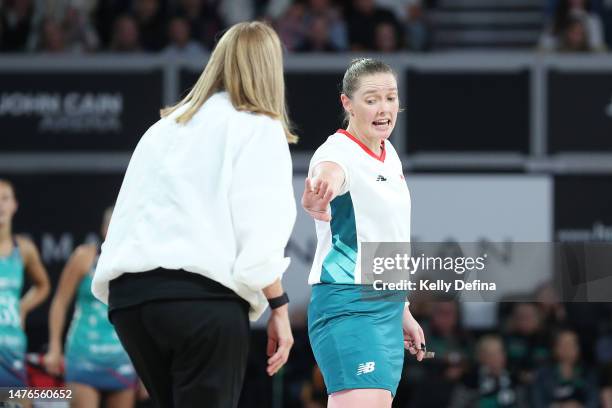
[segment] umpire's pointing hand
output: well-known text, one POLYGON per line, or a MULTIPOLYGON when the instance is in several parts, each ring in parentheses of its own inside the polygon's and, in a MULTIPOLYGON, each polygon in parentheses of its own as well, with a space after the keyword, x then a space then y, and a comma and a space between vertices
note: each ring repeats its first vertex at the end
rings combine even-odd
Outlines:
POLYGON ((267 346, 268 365, 267 370, 268 375, 272 376, 287 362, 289 354, 294 342, 289 320, 288 305, 285 305, 272 310, 268 323, 267 330, 268 339, 267 346))

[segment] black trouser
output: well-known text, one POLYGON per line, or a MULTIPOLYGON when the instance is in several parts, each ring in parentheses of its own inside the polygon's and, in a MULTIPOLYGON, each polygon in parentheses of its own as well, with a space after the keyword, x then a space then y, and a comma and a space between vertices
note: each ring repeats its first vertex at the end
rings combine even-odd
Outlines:
POLYGON ((246 368, 249 342, 249 324, 247 311, 242 303, 231 300, 159 300, 113 311, 110 316, 123 346, 129 355, 155 406, 162 408, 175 407, 179 408, 202 407, 232 408, 237 406, 246 368))

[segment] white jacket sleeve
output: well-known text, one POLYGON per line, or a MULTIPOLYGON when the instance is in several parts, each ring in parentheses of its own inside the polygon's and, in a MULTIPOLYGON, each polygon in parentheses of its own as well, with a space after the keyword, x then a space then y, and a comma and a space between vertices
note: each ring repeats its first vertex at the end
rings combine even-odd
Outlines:
POLYGON ((233 276, 235 280, 253 290, 260 290, 280 278, 290 263, 290 259, 284 257, 284 250, 288 242, 296 217, 296 207, 292 182, 292 163, 288 145, 280 122, 261 116, 258 126, 248 138, 244 138, 233 163, 233 172, 229 199, 236 244, 236 257, 233 269, 233 276))

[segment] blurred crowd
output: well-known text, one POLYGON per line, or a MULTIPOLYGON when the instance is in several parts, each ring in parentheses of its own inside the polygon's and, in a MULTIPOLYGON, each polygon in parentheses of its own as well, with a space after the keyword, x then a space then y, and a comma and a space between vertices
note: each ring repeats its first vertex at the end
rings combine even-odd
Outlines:
MULTIPOLYGON (((89 52, 165 52, 177 55, 198 53, 212 49, 220 31, 236 22, 253 19, 269 21, 278 31, 288 52, 372 51, 376 52, 427 51, 436 48, 432 40, 436 27, 430 16, 437 8, 440 0, 0 0, 0 52, 84 53, 89 52)), ((606 50, 607 21, 612 13, 612 0, 543 0, 543 25, 541 39, 533 46, 545 51, 588 51, 597 52, 606 50)))
MULTIPOLYGON (((411 311, 423 327, 428 348, 436 357, 418 362, 406 351, 401 380, 393 402, 393 408, 612 408, 612 303, 590 303, 562 302, 552 285, 544 284, 533 293, 525 294, 524 301, 489 303, 460 303, 452 299, 439 299, 411 296, 411 311)), ((288 408, 326 408, 327 393, 322 375, 315 362, 304 323, 304 311, 295 311, 292 319, 295 342, 287 365, 274 377, 265 376, 267 335, 265 328, 251 331, 249 358, 239 408, 279 407, 288 408)), ((62 377, 53 377, 44 369, 43 352, 28 354, 28 371, 30 387, 63 387, 62 377)), ((147 408, 151 406, 143 386, 138 389, 136 408, 147 408)))
MULTIPOLYGON (((464 309, 455 301, 411 301, 411 308, 425 331, 428 349, 436 353, 435 358, 420 363, 407 354, 402 377, 393 406, 397 408, 450 408, 487 407, 576 408, 612 407, 612 304, 594 303, 560 303, 551 286, 544 285, 538 290, 534 301, 499 303, 494 325, 487 328, 471 328, 462 314, 464 309)), ((318 408, 326 406, 325 385, 315 365, 310 378, 300 388, 302 404, 295 407, 318 408)))
POLYGON ((542 50, 549 51, 588 52, 599 52, 606 51, 606 36, 610 36, 611 23, 610 16, 612 9, 612 3, 608 0, 548 0, 546 11, 547 20, 544 31, 539 42, 539 46, 542 50))

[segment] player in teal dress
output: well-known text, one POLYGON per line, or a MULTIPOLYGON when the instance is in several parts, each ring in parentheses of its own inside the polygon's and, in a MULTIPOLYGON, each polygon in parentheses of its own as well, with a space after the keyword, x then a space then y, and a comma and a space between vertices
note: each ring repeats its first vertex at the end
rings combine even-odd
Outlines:
MULTIPOLYGON (((91 284, 99 253, 97 245, 80 245, 68 262, 63 272, 51 306, 49 318, 49 351, 45 358, 45 364, 48 371, 54 374, 61 374, 62 352, 62 335, 64 328, 67 309, 76 291, 76 302, 75 311, 66 341, 64 361, 66 382, 73 392, 72 406, 85 408, 98 405, 102 397, 106 395, 106 406, 114 408, 126 408, 133 407, 137 382, 136 373, 127 354, 124 350, 107 315, 107 306, 96 299, 91 292, 91 284)), ((102 232, 104 238, 110 220, 111 208, 105 212, 102 232)))
MULTIPOLYGON (((0 387, 22 387, 27 385, 25 362, 25 355, 27 347, 27 340, 24 330, 27 313, 44 301, 50 291, 50 283, 45 269, 40 260, 38 250, 31 240, 23 237, 12 235, 12 220, 17 210, 17 202, 12 184, 5 180, 0 179, 0 387), (26 294, 22 297, 25 275, 31 282, 31 287, 26 294)), ((0 402, 5 398, 0 394, 0 402)))

